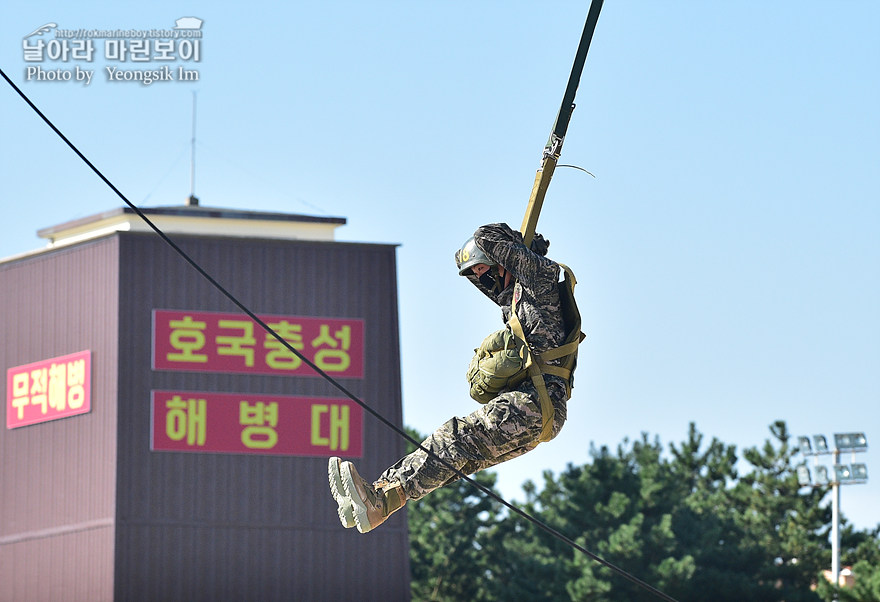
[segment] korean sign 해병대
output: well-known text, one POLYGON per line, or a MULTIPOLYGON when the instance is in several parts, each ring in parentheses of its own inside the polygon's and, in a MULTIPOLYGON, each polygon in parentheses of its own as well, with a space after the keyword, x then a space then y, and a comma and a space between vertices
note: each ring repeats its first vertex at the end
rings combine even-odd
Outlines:
MULTIPOLYGON (((300 376, 313 376, 317 373, 275 338, 247 316, 214 312, 153 310, 153 366, 154 370, 249 373, 300 376)), ((294 348, 323 371, 335 377, 362 378, 364 373, 364 322, 358 319, 340 319, 288 316, 261 316, 260 318, 294 348)))
POLYGON ((363 449, 362 435, 363 409, 349 400, 341 399, 176 391, 153 391, 151 449, 155 451, 175 451, 205 453, 227 453, 314 456, 340 455, 350 457, 361 457, 363 449))
POLYGON ((90 412, 90 393, 91 351, 80 352, 7 369, 7 428, 11 429, 90 412))

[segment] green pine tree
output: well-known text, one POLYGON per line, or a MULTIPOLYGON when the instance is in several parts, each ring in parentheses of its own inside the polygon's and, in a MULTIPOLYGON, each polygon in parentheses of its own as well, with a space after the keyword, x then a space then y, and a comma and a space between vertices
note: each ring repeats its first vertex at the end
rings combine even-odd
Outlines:
MULTIPOLYGON (((491 555, 486 554, 481 543, 484 532, 497 522, 500 504, 463 479, 434 491, 420 500, 411 501, 407 506, 410 541, 411 588, 413 600, 438 602, 463 600, 486 601, 496 600, 489 593, 484 584, 493 562, 491 555)), ((471 478, 497 495, 495 488, 497 474, 490 472, 481 472, 471 478)), ((424 438, 410 429, 409 433, 416 441, 424 438)))

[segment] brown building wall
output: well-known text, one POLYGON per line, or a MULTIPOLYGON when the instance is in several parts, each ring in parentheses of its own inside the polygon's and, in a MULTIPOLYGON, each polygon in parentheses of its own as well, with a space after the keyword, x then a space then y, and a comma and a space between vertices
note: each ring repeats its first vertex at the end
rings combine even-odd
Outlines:
MULTIPOLYGON (((326 457, 306 457, 150 451, 150 391, 169 390, 339 398, 345 396, 321 377, 155 371, 151 369, 152 313, 155 309, 230 312, 240 311, 155 235, 124 233, 68 249, 0 265, 4 334, 0 359, 9 367, 85 349, 93 349, 92 413, 1 433, 0 503, 0 599, 28 600, 54 598, 40 595, 60 583, 90 594, 69 599, 170 600, 409 600, 409 566, 405 510, 375 532, 365 535, 341 528, 326 483, 326 457), (60 310, 61 300, 35 282, 62 277, 70 281, 77 305, 60 310), (67 562, 78 574, 48 579, 71 545, 83 550, 67 562), (29 289, 39 303, 9 294, 10 286, 29 289), (68 534, 32 532, 59 527, 72 530, 68 534), (35 337, 25 325, 28 321, 43 324, 35 337), (40 565, 41 584, 28 570, 40 565), (42 496, 37 507, 27 502, 32 495, 42 496), (60 493, 64 501, 48 502, 60 493)), ((402 425, 401 409, 395 247, 383 245, 174 236, 174 241, 257 315, 288 315, 363 319, 365 327, 364 377, 341 380, 343 386, 394 423, 402 425)), ((364 475, 374 476, 403 453, 403 440, 364 412, 364 458, 357 462, 364 475)))
MULTIPOLYGON (((365 591, 385 599, 407 599, 409 578, 406 523, 403 516, 369 537, 341 529, 326 483, 326 458, 150 452, 150 390, 216 391, 249 394, 340 397, 340 393, 322 378, 150 371, 151 316, 154 309, 194 309, 223 312, 237 312, 235 306, 165 244, 151 235, 124 235, 121 239, 119 490, 117 501, 117 538, 116 591, 118 599, 171 600, 362 600, 365 591), (365 559, 382 559, 382 570, 363 570, 365 559)), ((180 237, 175 241, 205 270, 257 314, 358 318, 365 320, 365 378, 343 380, 344 387, 399 424, 401 417, 395 254, 392 246, 304 242, 281 242, 180 237)), ((367 474, 372 474, 401 455, 402 441, 373 420, 365 420, 364 437, 367 474)))
POLYGON ((5 369, 89 349, 92 353, 91 413, 11 430, 0 429, 0 600, 107 600, 112 596, 116 470, 116 370, 118 298, 118 239, 109 238, 0 265, 0 365, 5 369))

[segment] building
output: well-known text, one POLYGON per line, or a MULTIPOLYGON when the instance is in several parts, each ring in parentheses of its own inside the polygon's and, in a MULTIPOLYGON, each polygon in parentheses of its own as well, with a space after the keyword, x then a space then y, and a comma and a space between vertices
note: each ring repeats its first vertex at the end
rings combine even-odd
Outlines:
MULTIPOLYGON (((409 566, 405 508, 378 531, 364 535, 341 527, 327 486, 326 459, 331 455, 359 458, 364 474, 376 474, 403 454, 404 441, 283 347, 185 260, 131 209, 122 208, 39 231, 49 244, 45 249, 0 261, 0 305, 3 309, 0 360, 7 373, 7 425, 0 433, 0 598, 4 600, 310 600, 324 600, 409 599, 409 566)), ((395 246, 336 242, 333 234, 345 219, 206 208, 194 202, 186 206, 145 209, 141 211, 205 272, 353 395, 398 426, 402 424, 395 246)))
MULTIPOLYGON (((856 577, 849 565, 841 568, 838 578, 838 585, 842 588, 854 588, 856 577)), ((831 570, 823 570, 822 575, 828 582, 833 584, 834 580, 831 570)))

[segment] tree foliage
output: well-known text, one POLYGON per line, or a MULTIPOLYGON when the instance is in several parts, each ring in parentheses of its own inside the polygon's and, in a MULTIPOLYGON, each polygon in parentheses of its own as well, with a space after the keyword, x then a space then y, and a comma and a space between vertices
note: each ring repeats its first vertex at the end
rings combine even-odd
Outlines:
MULTIPOLYGON (((745 600, 803 602, 838 599, 845 602, 880 601, 880 528, 870 532, 844 529, 842 559, 857 575, 856 587, 842 590, 827 584, 820 571, 830 566, 830 503, 823 503, 827 490, 800 491, 795 471, 797 459, 784 421, 770 425, 770 436, 763 446, 743 450, 741 463, 736 448, 714 439, 707 442, 692 423, 685 440, 664 450, 659 441, 643 434, 639 440, 622 442, 615 450, 590 448, 591 461, 581 466, 568 465, 558 476, 545 471, 541 488, 529 481, 523 485, 526 501, 519 506, 532 517, 616 567, 678 600, 716 602, 745 600), (737 466, 747 467, 740 477, 737 466)), ((573 547, 550 532, 516 514, 465 481, 457 481, 409 505, 413 599, 437 601, 470 600, 493 601, 543 600, 636 601, 659 599, 654 594, 573 547)), ((495 474, 488 470, 473 477, 495 494, 495 474)))
MULTIPOLYGON (((407 506, 410 537, 410 559, 412 578, 412 594, 414 600, 494 600, 472 584, 482 581, 493 560, 483 549, 482 540, 487 529, 499 521, 499 503, 465 481, 459 481, 448 485, 407 506)), ((472 477, 476 482, 497 494, 494 488, 497 476, 486 470, 472 477)), ((416 440, 424 439, 410 429, 409 434, 416 440)))

